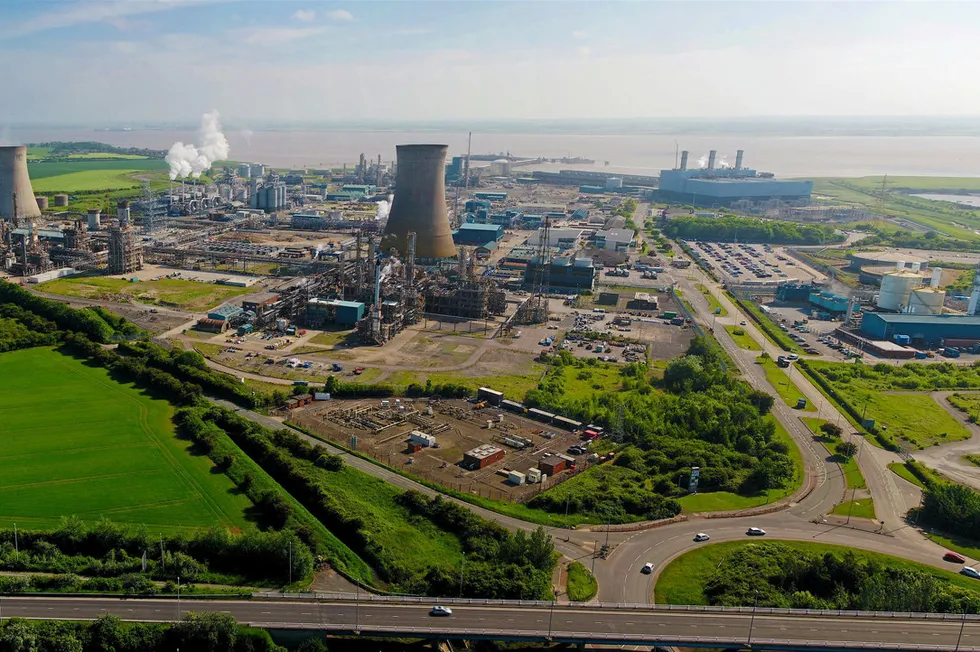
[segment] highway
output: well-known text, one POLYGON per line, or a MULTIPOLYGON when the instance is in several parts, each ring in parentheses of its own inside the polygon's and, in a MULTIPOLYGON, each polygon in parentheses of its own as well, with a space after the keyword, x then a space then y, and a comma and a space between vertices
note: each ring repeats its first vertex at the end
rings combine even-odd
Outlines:
POLYGON ((815 649, 938 650, 980 651, 980 616, 937 615, 925 616, 860 614, 856 612, 811 612, 761 609, 665 608, 621 605, 568 606, 549 603, 513 603, 451 604, 452 617, 430 617, 431 602, 404 602, 373 599, 324 601, 276 600, 226 601, 183 600, 178 607, 177 600, 92 598, 7 597, 0 599, 1 617, 78 620, 93 619, 104 613, 113 613, 123 619, 151 622, 171 621, 192 610, 228 613, 240 622, 268 628, 321 630, 373 636, 482 639, 522 641, 548 640, 581 644, 596 643, 660 645, 747 646, 760 649, 811 648, 815 649))

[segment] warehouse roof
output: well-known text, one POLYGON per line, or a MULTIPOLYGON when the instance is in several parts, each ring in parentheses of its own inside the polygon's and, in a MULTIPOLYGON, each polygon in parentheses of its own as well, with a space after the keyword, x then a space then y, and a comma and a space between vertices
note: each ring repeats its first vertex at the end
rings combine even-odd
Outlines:
POLYGON ((459 230, 486 231, 497 233, 502 227, 499 225, 493 224, 471 223, 465 223, 460 225, 459 230))
POLYGON ((959 324, 980 326, 980 316, 954 315, 926 315, 883 313, 865 313, 864 319, 870 317, 877 318, 889 323, 900 324, 948 324, 952 322, 959 324))

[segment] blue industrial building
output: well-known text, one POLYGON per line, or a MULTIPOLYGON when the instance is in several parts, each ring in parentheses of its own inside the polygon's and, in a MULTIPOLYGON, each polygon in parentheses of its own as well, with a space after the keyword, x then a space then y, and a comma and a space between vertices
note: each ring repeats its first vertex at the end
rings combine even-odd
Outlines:
POLYGON ((507 193, 497 192, 492 192, 480 191, 478 192, 474 192, 474 196, 479 199, 490 201, 503 201, 507 199, 508 195, 507 193))
POLYGON ((834 313, 846 313, 848 306, 848 298, 835 295, 829 292, 821 292, 811 292, 808 297, 809 303, 815 307, 827 312, 834 313))
POLYGON ((875 340, 894 340, 896 335, 907 335, 914 346, 933 347, 948 344, 952 341, 959 343, 980 341, 980 316, 948 315, 925 315, 882 313, 864 313, 861 325, 861 334, 875 340))
POLYGON ((497 224, 463 223, 452 235, 454 243, 458 245, 479 246, 491 241, 498 241, 503 238, 504 232, 504 226, 497 224))
POLYGON ((660 174, 658 196, 659 200, 677 202, 699 206, 727 205, 740 200, 759 201, 773 199, 810 201, 813 182, 808 180, 777 180, 769 173, 759 173, 756 169, 741 167, 742 154, 740 150, 734 167, 715 168, 715 152, 711 151, 706 168, 686 169, 687 152, 683 152, 680 169, 662 170, 660 174))
POLYGON ((365 316, 365 305, 360 302, 356 302, 331 299, 318 299, 314 298, 307 303, 305 320, 308 325, 315 326, 326 324, 336 324, 346 326, 353 326, 365 316))
POLYGON ((238 305, 226 305, 214 309, 208 313, 207 318, 212 320, 223 321, 229 320, 243 313, 244 309, 238 305))

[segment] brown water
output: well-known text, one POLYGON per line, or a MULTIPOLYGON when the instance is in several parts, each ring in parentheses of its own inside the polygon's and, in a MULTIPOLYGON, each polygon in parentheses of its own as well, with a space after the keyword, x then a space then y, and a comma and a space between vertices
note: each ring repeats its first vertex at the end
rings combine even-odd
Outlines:
MULTIPOLYGON (((712 148, 733 164, 737 148, 745 150, 744 165, 784 177, 859 176, 888 174, 894 176, 980 176, 980 136, 841 136, 683 135, 646 134, 630 135, 541 134, 537 133, 473 133, 473 154, 509 152, 517 156, 538 157, 578 156, 598 161, 592 169, 621 173, 656 174, 660 169, 674 167, 676 144, 690 151, 691 167, 712 148)), ((233 160, 259 162, 279 167, 314 167, 355 163, 362 152, 370 159, 394 160, 396 143, 441 143, 450 145, 450 155, 466 154, 466 132, 424 131, 391 131, 283 130, 279 131, 227 132, 233 160)), ((11 135, 21 142, 96 140, 114 145, 165 149, 178 140, 194 142, 193 131, 140 130, 128 131, 100 131, 81 129, 19 129, 11 135)), ((553 164, 538 169, 591 168, 581 164, 553 164)))

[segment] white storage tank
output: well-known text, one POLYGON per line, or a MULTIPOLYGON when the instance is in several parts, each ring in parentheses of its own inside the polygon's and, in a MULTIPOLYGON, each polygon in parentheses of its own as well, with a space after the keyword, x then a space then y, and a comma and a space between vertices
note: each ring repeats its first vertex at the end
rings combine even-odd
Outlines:
POLYGON ((508 482, 513 485, 520 486, 525 484, 526 477, 523 473, 516 471, 510 471, 508 474, 508 482))
POLYGON ((930 288, 917 288, 911 292, 909 303, 909 313, 920 315, 938 315, 942 314, 945 296, 945 292, 940 290, 929 287, 930 288))
POLYGON ((883 276, 881 284, 881 290, 878 300, 878 308, 885 311, 902 312, 907 308, 912 291, 920 286, 923 278, 917 273, 909 271, 896 271, 883 276))
POLYGON ((617 190, 623 188, 623 179, 616 177, 611 177, 606 179, 605 186, 606 190, 617 190))

